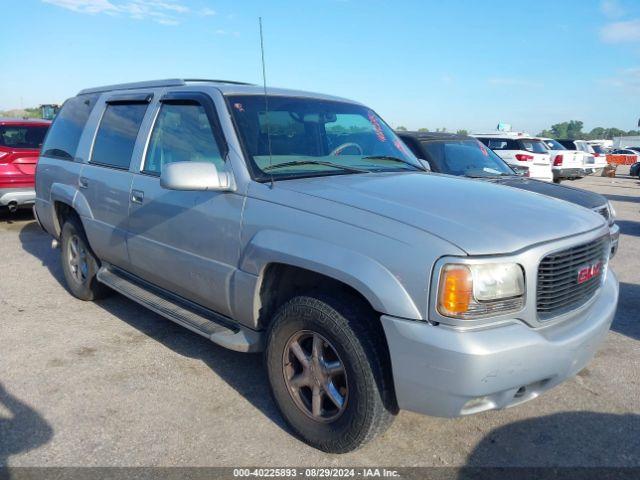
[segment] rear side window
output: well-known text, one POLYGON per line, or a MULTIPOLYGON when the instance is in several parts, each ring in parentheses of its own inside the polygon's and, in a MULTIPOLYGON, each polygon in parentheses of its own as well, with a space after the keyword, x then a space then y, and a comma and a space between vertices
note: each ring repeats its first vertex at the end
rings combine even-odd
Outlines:
POLYGON ((520 145, 523 150, 534 153, 539 153, 543 154, 548 153, 548 150, 543 142, 539 140, 532 140, 527 139, 523 140, 519 140, 520 145))
POLYGON ((576 150, 577 148, 573 141, 569 140, 560 140, 559 143, 565 147, 567 149, 572 150, 576 150))
POLYGON ((482 139, 483 143, 493 150, 507 150, 507 141, 502 139, 482 139))
POLYGON ((99 126, 94 143, 91 163, 122 169, 128 169, 139 130, 148 105, 147 103, 133 103, 129 104, 108 104, 99 126))
POLYGON ((98 95, 85 95, 74 97, 66 101, 61 109, 58 113, 46 137, 42 152, 43 156, 53 157, 68 160, 73 160, 75 156, 79 141, 88 118, 96 102, 98 95))
POLYGON ((0 146, 13 148, 32 149, 40 149, 48 128, 47 126, 0 126, 0 146))
POLYGON ((215 138, 213 129, 204 107, 196 103, 163 103, 154 127, 149 143, 143 172, 155 175, 160 175, 163 165, 168 163, 189 161, 214 163, 219 170, 224 168, 224 161, 219 147, 215 138))
POLYGON ((493 150, 517 150, 521 149, 518 145, 516 141, 506 138, 479 138, 480 141, 493 150))

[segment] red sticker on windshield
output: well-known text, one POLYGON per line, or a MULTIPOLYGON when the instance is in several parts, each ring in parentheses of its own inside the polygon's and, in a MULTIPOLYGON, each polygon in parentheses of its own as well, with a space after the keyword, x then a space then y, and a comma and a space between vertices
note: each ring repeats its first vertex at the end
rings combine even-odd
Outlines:
POLYGON ((395 147, 401 152, 406 155, 406 151, 405 147, 401 141, 397 138, 395 138, 393 142, 395 147))
POLYGON ((477 140, 478 145, 484 156, 489 156, 488 151, 485 145, 481 142, 477 140))
POLYGON ((373 126, 377 137, 381 142, 386 142, 386 138, 383 131, 381 126, 377 118, 373 112, 369 110, 368 114, 368 118, 370 122, 373 126))

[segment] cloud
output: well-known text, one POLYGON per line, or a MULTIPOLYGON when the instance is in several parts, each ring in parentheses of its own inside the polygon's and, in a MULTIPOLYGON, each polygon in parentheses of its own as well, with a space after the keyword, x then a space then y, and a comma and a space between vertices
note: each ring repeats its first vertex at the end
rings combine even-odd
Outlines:
POLYGON ((181 17, 190 12, 190 8, 175 0, 62 0, 41 0, 44 2, 79 13, 88 14, 97 14, 124 15, 130 18, 140 20, 151 20, 162 25, 176 25, 180 23, 181 17))
POLYGON ((640 19, 636 19, 634 20, 624 21, 611 23, 603 27, 600 32, 600 36, 603 41, 609 43, 637 42, 640 41, 640 19))
POLYGON ((625 13, 624 9, 620 4, 618 0, 602 0, 600 7, 603 14, 610 18, 617 18, 622 17, 625 13))
POLYGON ((236 31, 230 31, 222 29, 219 29, 214 32, 216 35, 223 36, 231 36, 238 37, 240 36, 240 32, 236 31))
POLYGON ((488 79, 488 84, 496 86, 501 86, 524 87, 539 88, 545 86, 541 83, 518 78, 506 77, 493 77, 488 79))
POLYGON ((454 77, 448 74, 443 74, 440 79, 443 84, 450 85, 454 83, 455 81, 454 77))
POLYGON ((616 76, 604 79, 603 83, 608 86, 633 93, 640 93, 640 67, 633 67, 635 68, 630 68, 619 71, 616 76))
POLYGON ((101 13, 113 13, 117 12, 118 8, 108 0, 43 0, 43 2, 55 5, 75 12, 92 14, 101 13))
POLYGON ((216 15, 217 12, 214 10, 210 8, 203 8, 200 12, 201 15, 204 16, 211 16, 216 15))

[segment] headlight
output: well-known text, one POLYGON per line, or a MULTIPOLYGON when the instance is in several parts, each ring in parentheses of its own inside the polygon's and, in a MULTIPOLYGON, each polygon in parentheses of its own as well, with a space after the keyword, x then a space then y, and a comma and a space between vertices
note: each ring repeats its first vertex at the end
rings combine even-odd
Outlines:
POLYGON ((519 310, 524 306, 525 283, 523 270, 520 265, 513 263, 496 263, 494 264, 448 264, 443 267, 440 273, 437 310, 442 315, 455 318, 469 319, 506 313, 519 310))
POLYGON ((607 205, 609 212, 609 222, 610 224, 614 223, 614 222, 616 218, 616 212, 613 206, 610 201, 607 201, 607 205))

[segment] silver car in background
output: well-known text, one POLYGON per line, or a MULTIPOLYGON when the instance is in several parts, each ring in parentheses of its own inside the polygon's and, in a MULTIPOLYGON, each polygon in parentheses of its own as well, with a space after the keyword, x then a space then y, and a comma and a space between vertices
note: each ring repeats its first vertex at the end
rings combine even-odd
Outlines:
POLYGON ((273 398, 290 428, 307 443, 328 452, 348 452, 381 434, 401 408, 446 418, 508 407, 530 400, 580 371, 589 362, 609 329, 617 306, 618 282, 608 266, 611 238, 603 216, 567 202, 508 187, 427 172, 382 119, 370 108, 350 100, 298 91, 269 89, 234 82, 166 80, 88 89, 65 102, 44 144, 36 175, 36 218, 61 247, 62 268, 69 291, 82 300, 94 300, 114 290, 218 344, 239 351, 263 351, 273 398))

